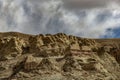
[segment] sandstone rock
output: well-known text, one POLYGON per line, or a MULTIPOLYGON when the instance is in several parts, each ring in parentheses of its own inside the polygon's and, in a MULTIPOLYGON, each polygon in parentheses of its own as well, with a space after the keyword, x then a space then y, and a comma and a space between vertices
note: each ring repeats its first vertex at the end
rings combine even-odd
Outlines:
POLYGON ((0 71, 4 71, 6 68, 1 66, 0 67, 0 71))
POLYGON ((70 45, 70 49, 75 50, 80 50, 80 46, 79 46, 78 42, 74 42, 70 45))
POLYGON ((37 68, 40 62, 41 61, 37 59, 32 56, 28 56, 25 62, 24 67, 25 70, 29 71, 37 68))
POLYGON ((87 71, 88 70, 96 70, 96 67, 95 67, 97 63, 98 62, 94 59, 89 58, 87 59, 83 60, 85 59, 81 60, 78 60, 78 63, 81 65, 82 69, 87 71))
POLYGON ((54 70, 54 64, 50 61, 52 60, 45 58, 47 59, 42 59, 42 60, 39 65, 40 70, 49 71, 50 70, 54 70))
POLYGON ((44 44, 54 43, 52 42, 54 42, 50 36, 45 37, 43 38, 44 44))
POLYGON ((19 80, 38 80, 42 79, 42 80, 46 79, 47 80, 51 79, 51 80, 55 79, 66 80, 70 80, 74 79, 76 80, 80 79, 91 80, 96 80, 100 79, 103 80, 107 80, 111 79, 118 80, 120 79, 120 51, 120 40, 118 39, 90 39, 78 37, 70 35, 67 35, 63 33, 59 33, 54 35, 49 34, 45 35, 42 34, 38 35, 30 35, 18 33, 0 33, 0 80, 10 80, 14 79, 19 80), (54 75, 56 75, 56 79, 54 75))
POLYGON ((81 46, 82 49, 80 50, 85 51, 91 51, 91 50, 90 46, 81 46))
POLYGON ((116 48, 111 48, 110 53, 113 57, 114 56, 117 62, 120 63, 120 50, 116 48))
POLYGON ((44 45, 43 41, 41 37, 42 36, 31 36, 29 39, 30 49, 30 53, 33 53, 38 52, 36 53, 40 52, 40 48, 43 44, 44 45))
POLYGON ((64 40, 62 38, 58 38, 57 41, 58 42, 64 44, 64 40))
POLYGON ((30 78, 31 76, 28 74, 24 72, 19 72, 19 75, 26 78, 30 78))
POLYGON ((59 38, 67 38, 67 35, 63 33, 59 33, 54 36, 57 36, 59 38))
MULTIPOLYGON (((6 58, 6 61, 8 59, 12 59, 13 56, 11 56, 15 53, 17 57, 17 55, 21 55, 21 54, 23 50, 22 51, 22 47, 26 45, 24 41, 21 39, 14 37, 12 38, 11 38, 3 43, 2 46, 3 46, 0 51, 0 56, 2 57, 1 60, 4 58, 6 58)), ((14 55, 14 57, 15 57, 15 56, 14 55)))
POLYGON ((2 73, 0 73, 0 80, 3 80, 1 79, 5 80, 4 79, 7 80, 9 79, 7 79, 12 73, 12 71, 10 70, 6 70, 2 73))
POLYGON ((77 42, 78 41, 77 37, 70 35, 69 36, 69 40, 72 42, 76 41, 77 42))
POLYGON ((99 47, 97 53, 99 56, 104 54, 105 52, 105 48, 103 47, 99 47))
POLYGON ((84 46, 92 46, 95 45, 93 46, 97 45, 95 41, 96 40, 90 39, 78 39, 82 42, 81 45, 84 46))
POLYGON ((72 72, 76 70, 79 70, 77 71, 81 70, 81 68, 74 57, 69 55, 70 56, 66 56, 65 58, 65 62, 62 68, 64 72, 72 72))

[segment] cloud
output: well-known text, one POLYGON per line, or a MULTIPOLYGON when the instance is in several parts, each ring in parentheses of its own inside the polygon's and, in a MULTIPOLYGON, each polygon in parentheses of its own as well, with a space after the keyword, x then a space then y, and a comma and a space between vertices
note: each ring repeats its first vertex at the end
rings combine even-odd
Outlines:
POLYGON ((77 8, 86 9, 91 8, 104 7, 105 7, 110 0, 64 0, 64 1, 66 7, 75 8, 73 9, 77 8))
POLYGON ((105 8, 111 4, 112 2, 112 4, 115 3, 119 4, 120 3, 119 0, 63 0, 64 2, 64 4, 66 7, 72 9, 70 8, 77 9, 75 8, 81 9, 85 9, 98 8, 105 8))
MULTIPOLYGON (((36 34, 42 33, 47 34, 45 33, 50 33, 55 34, 53 33, 63 32, 69 34, 85 37, 99 38, 100 37, 106 35, 110 35, 110 34, 107 33, 111 33, 110 37, 114 34, 112 30, 108 31, 108 29, 114 29, 119 28, 120 22, 120 12, 119 1, 117 0, 111 1, 113 0, 78 0, 79 2, 77 6, 73 4, 76 4, 76 2, 74 3, 67 0, 66 1, 64 0, 0 0, 0 31, 4 32, 9 31, 17 31, 25 33, 36 34), (70 8, 71 6, 72 4, 72 8, 70 8)), ((72 0, 74 1, 76 0, 72 0)))

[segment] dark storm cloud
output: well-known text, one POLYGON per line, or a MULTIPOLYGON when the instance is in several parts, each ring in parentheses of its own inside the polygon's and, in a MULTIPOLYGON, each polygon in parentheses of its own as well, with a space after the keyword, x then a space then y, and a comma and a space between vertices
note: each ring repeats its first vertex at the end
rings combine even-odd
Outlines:
POLYGON ((84 9, 97 8, 104 8, 108 5, 113 2, 118 3, 119 3, 119 0, 62 0, 64 1, 64 5, 69 8, 73 8, 76 9, 76 8, 80 9, 84 9))

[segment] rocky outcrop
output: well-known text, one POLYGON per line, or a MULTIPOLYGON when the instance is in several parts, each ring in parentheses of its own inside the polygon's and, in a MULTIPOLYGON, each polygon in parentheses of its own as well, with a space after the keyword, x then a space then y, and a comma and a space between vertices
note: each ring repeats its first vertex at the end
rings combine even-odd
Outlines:
POLYGON ((57 80, 59 77, 59 80, 119 80, 120 78, 120 50, 120 40, 116 39, 105 40, 101 39, 90 39, 78 37, 70 35, 67 35, 63 33, 59 33, 54 35, 49 34, 43 35, 44 34, 34 35, 23 34, 19 33, 10 32, 6 33, 0 33, 0 80, 15 80, 13 79, 20 80, 49 80, 50 77, 50 80, 57 80))
POLYGON ((31 55, 30 55, 28 56, 27 57, 27 58, 24 64, 24 69, 28 71, 30 71, 34 69, 38 69, 37 68, 41 60, 36 58, 31 55))
POLYGON ((0 59, 2 60, 6 59, 4 60, 11 59, 13 57, 15 57, 22 54, 23 50, 22 51, 22 47, 25 47, 26 45, 26 43, 24 42, 25 41, 19 38, 13 37, 7 37, 9 38, 6 37, 4 38, 2 38, 0 43, 1 47, 0 54, 0 59))
POLYGON ((32 36, 30 37, 29 38, 29 45, 30 51, 28 52, 32 53, 36 53, 35 52, 39 53, 40 52, 40 48, 43 44, 44 45, 43 41, 41 36, 32 36))

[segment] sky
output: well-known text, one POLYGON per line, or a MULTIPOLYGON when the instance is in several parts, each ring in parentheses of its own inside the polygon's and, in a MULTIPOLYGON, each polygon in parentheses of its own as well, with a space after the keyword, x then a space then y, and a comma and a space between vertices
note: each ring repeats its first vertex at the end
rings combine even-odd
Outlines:
POLYGON ((49 34, 47 33, 54 34, 61 32, 59 33, 64 33, 81 37, 92 38, 120 38, 120 0, 0 0, 0 32, 5 32, 14 31, 30 34, 49 34))

